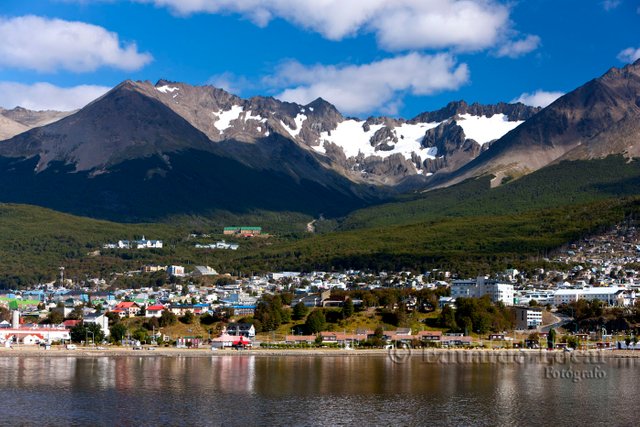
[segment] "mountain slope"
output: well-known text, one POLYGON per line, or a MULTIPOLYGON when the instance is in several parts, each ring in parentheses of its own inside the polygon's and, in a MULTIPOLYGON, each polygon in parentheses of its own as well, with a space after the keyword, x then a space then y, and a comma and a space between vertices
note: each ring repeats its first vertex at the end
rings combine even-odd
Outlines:
POLYGON ((0 108, 0 140, 8 139, 32 128, 46 125, 54 122, 72 113, 73 112, 45 111, 33 111, 19 107, 9 110, 0 108))
MULTIPOLYGON (((195 86, 161 80, 154 86, 147 82, 131 82, 140 92, 165 104, 214 142, 237 141, 253 143, 276 133, 295 142, 302 148, 311 149, 321 163, 356 182, 378 185, 395 185, 410 177, 426 175, 440 169, 452 170, 474 158, 492 142, 536 113, 538 109, 519 104, 469 105, 462 101, 454 102, 435 112, 422 114, 411 120, 382 117, 372 117, 365 120, 346 118, 332 105, 320 98, 306 105, 284 102, 272 98, 258 97, 243 99, 211 86, 195 86), (457 149, 438 151, 438 146, 449 144, 445 134, 439 140, 427 142, 425 138, 427 131, 441 125, 457 126, 467 145, 473 145, 474 149, 462 150, 460 155, 457 149)), ((232 151, 242 145, 232 144, 226 147, 226 151, 244 163, 254 167, 270 160, 268 151, 266 158, 256 159, 252 156, 246 156, 246 150, 232 151)))
POLYGON ((96 217, 132 221, 156 219, 179 213, 204 213, 216 210, 240 212, 257 209, 303 212, 314 215, 324 213, 332 215, 343 214, 356 207, 362 207, 373 194, 370 189, 356 184, 322 165, 309 150, 303 149, 289 139, 274 133, 251 144, 238 141, 214 142, 163 103, 139 90, 134 82, 125 82, 78 112, 50 125, 30 130, 9 140, 0 142, 0 181, 9 184, 0 188, 0 200, 41 205, 68 212, 96 217), (242 162, 242 156, 253 161, 249 165, 242 162), (228 150, 226 145, 234 147, 234 151, 228 150))
POLYGON ((455 172, 435 179, 432 185, 450 185, 468 178, 485 174, 496 175, 493 185, 498 185, 506 177, 516 177, 529 173, 560 159, 585 159, 617 154, 638 155, 640 142, 640 60, 621 69, 613 68, 600 77, 563 96, 493 144, 491 148, 455 172))
POLYGON ((22 124, 8 118, 0 114, 0 141, 3 140, 8 139, 25 131, 30 129, 22 124))
MULTIPOLYGON (((426 176, 441 169, 453 169, 465 164, 505 132, 517 126, 537 110, 521 105, 500 104, 496 106, 469 105, 463 102, 452 103, 427 119, 443 118, 442 122, 425 123, 419 119, 370 118, 362 121, 343 117, 334 106, 320 98, 305 106, 263 97, 243 99, 211 86, 199 87, 164 81, 156 83, 126 81, 77 112, 48 125, 32 129, 0 143, 0 179, 13 184, 0 190, 0 201, 31 203, 79 214, 131 221, 158 218, 168 215, 226 210, 242 213, 252 209, 301 212, 313 215, 342 215, 354 208, 377 202, 403 189, 421 186, 426 176)), ((34 116, 27 111, 15 109, 11 115, 33 125, 34 116)))

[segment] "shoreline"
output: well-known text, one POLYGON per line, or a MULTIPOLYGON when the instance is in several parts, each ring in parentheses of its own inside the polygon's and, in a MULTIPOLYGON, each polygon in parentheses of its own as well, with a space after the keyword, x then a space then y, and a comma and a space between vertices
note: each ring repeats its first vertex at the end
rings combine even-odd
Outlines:
POLYGON ((21 347, 19 348, 0 348, 0 358, 26 357, 31 358, 43 357, 47 358, 66 357, 87 358, 110 357, 181 357, 188 358, 221 357, 225 356, 238 357, 254 356, 263 357, 349 357, 386 356, 393 360, 401 362, 411 358, 421 358, 448 363, 459 362, 478 363, 491 362, 495 359, 513 360, 525 358, 536 359, 573 359, 578 360, 587 358, 610 359, 640 359, 640 350, 578 350, 567 352, 559 350, 489 349, 398 349, 391 350, 381 349, 355 349, 351 350, 333 349, 257 349, 241 350, 229 349, 212 351, 208 348, 192 349, 163 348, 136 350, 127 347, 98 349, 79 347, 73 351, 62 348, 53 348, 49 350, 44 350, 38 347, 21 347))

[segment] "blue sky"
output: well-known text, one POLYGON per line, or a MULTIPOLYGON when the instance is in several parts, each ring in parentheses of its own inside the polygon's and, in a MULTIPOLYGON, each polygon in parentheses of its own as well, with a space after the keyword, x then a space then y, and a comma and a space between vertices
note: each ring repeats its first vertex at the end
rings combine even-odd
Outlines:
POLYGON ((96 0, 3 0, 0 13, 0 106, 10 108, 19 105, 35 109, 77 109, 124 79, 156 81, 161 78, 193 84, 216 84, 244 97, 261 94, 305 104, 320 96, 337 105, 343 113, 363 117, 384 114, 412 117, 423 111, 438 109, 452 100, 487 103, 517 100, 541 106, 615 66, 619 67, 640 57, 640 3, 636 0, 533 0, 529 1, 463 0, 96 0))

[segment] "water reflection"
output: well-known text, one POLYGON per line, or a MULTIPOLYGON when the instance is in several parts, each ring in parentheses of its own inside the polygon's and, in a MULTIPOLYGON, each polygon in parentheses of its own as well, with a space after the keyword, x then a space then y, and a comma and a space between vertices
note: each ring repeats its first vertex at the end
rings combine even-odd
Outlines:
POLYGON ((469 425, 491 425, 545 423, 550 420, 572 424, 585 415, 583 408, 589 408, 590 421, 596 424, 610 420, 615 413, 615 424, 634 424, 635 420, 622 396, 636 396, 638 365, 627 360, 612 360, 601 366, 606 372, 605 378, 576 382, 545 377, 544 370, 547 365, 539 363, 511 364, 470 363, 466 364, 428 364, 417 357, 396 364, 384 356, 308 356, 274 357, 239 355, 200 358, 180 357, 98 357, 94 358, 50 357, 0 358, 0 424, 91 425, 219 425, 292 424, 296 425, 365 423, 369 425, 419 425, 427 423, 469 425))

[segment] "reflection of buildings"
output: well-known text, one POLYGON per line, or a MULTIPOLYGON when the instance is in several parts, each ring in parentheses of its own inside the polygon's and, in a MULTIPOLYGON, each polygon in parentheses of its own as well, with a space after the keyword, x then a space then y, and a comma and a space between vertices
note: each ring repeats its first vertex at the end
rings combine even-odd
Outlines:
POLYGON ((211 370, 213 379, 221 391, 225 393, 253 393, 255 385, 255 372, 256 356, 223 356, 211 359, 211 370))

